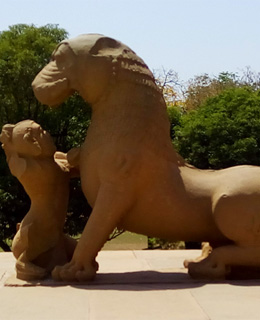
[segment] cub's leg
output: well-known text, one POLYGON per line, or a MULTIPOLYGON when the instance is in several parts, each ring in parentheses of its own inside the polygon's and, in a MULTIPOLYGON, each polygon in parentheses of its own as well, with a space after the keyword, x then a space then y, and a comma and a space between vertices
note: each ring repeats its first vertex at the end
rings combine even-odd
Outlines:
POLYGON ((38 266, 28 260, 27 255, 25 250, 19 257, 16 262, 16 266, 15 264, 16 270, 17 278, 23 280, 29 281, 41 279, 45 278, 48 274, 47 270, 44 268, 38 266))

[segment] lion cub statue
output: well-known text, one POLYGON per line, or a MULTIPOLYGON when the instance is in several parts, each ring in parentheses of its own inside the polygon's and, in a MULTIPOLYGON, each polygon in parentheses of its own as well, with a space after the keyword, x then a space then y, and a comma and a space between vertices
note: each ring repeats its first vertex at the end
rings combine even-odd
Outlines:
POLYGON ((69 196, 69 180, 73 173, 73 169, 67 160, 67 155, 60 152, 56 152, 56 148, 52 139, 48 132, 44 131, 40 125, 31 120, 24 120, 14 125, 8 124, 4 125, 0 137, 11 173, 20 181, 31 200, 31 206, 29 211, 18 226, 18 230, 13 240, 12 247, 13 254, 17 260, 16 264, 17 278, 25 280, 31 280, 40 279, 46 277, 56 265, 62 265, 70 260, 73 254, 77 242, 73 239, 63 233, 63 228, 67 212, 67 208, 69 196))

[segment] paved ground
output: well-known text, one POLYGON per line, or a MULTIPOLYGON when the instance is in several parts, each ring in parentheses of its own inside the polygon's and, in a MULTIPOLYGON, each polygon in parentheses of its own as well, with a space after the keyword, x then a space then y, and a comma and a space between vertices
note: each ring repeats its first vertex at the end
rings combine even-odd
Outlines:
POLYGON ((153 320, 173 320, 202 320, 206 319, 217 320, 227 319, 260 320, 260 281, 233 281, 221 283, 208 283, 191 280, 182 267, 182 262, 185 258, 196 257, 200 251, 144 251, 102 251, 99 256, 100 270, 96 280, 90 285, 61 285, 47 281, 40 283, 27 283, 18 280, 13 276, 14 270, 14 259, 10 253, 0 253, 0 320, 7 320, 97 320, 153 320))

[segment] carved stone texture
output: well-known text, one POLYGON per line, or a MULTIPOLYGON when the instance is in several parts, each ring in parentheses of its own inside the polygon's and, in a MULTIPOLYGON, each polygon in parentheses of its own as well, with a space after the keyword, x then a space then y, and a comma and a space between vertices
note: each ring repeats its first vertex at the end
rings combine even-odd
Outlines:
POLYGON ((174 150, 169 136, 170 128, 164 100, 155 83, 153 75, 141 58, 136 55, 130 48, 118 41, 99 34, 89 34, 61 42, 54 51, 51 61, 36 77, 32 84, 36 96, 42 103, 52 106, 56 106, 73 93, 77 92, 93 106, 92 122, 81 150, 79 164, 83 191, 88 201, 93 207, 93 211, 70 262, 61 267, 56 267, 52 274, 55 279, 84 281, 94 278, 97 268, 95 258, 111 232, 116 226, 130 231, 171 240, 198 241, 209 242, 214 249, 205 259, 187 263, 191 276, 199 278, 219 279, 226 278, 233 266, 260 267, 260 167, 240 166, 218 171, 208 170, 200 170, 186 163, 174 150))
POLYGON ((67 262, 71 259, 76 243, 75 241, 63 233, 63 228, 67 211, 67 207, 69 191, 70 167, 67 160, 66 155, 60 152, 56 152, 56 148, 49 133, 43 130, 40 125, 30 120, 25 120, 14 125, 8 124, 4 125, 0 137, 11 173, 20 181, 31 200, 31 204, 30 209, 22 221, 17 227, 17 232, 13 240, 12 247, 13 254, 17 260, 16 265, 17 277, 26 280, 32 280, 46 277, 56 265, 61 265, 67 262))

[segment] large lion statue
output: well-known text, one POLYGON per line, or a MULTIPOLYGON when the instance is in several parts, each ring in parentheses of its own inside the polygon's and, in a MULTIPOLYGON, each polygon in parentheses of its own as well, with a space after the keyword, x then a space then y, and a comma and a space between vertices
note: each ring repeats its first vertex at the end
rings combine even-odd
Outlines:
POLYGON ((70 262, 61 267, 56 267, 52 273, 54 279, 68 281, 87 281, 95 277, 98 266, 95 259, 113 229, 117 227, 138 233, 171 240, 200 241, 210 242, 214 248, 207 258, 199 262, 187 263, 191 276, 217 279, 226 277, 233 266, 260 266, 260 168, 252 166, 240 166, 218 171, 210 170, 199 170, 188 164, 177 154, 172 145, 169 134, 170 128, 163 97, 156 85, 152 74, 142 59, 137 56, 130 48, 120 42, 105 36, 96 34, 87 34, 60 43, 54 52, 50 62, 36 77, 32 85, 39 102, 55 107, 76 91, 93 107, 92 121, 80 153, 80 173, 83 191, 93 210, 72 258, 70 262))

